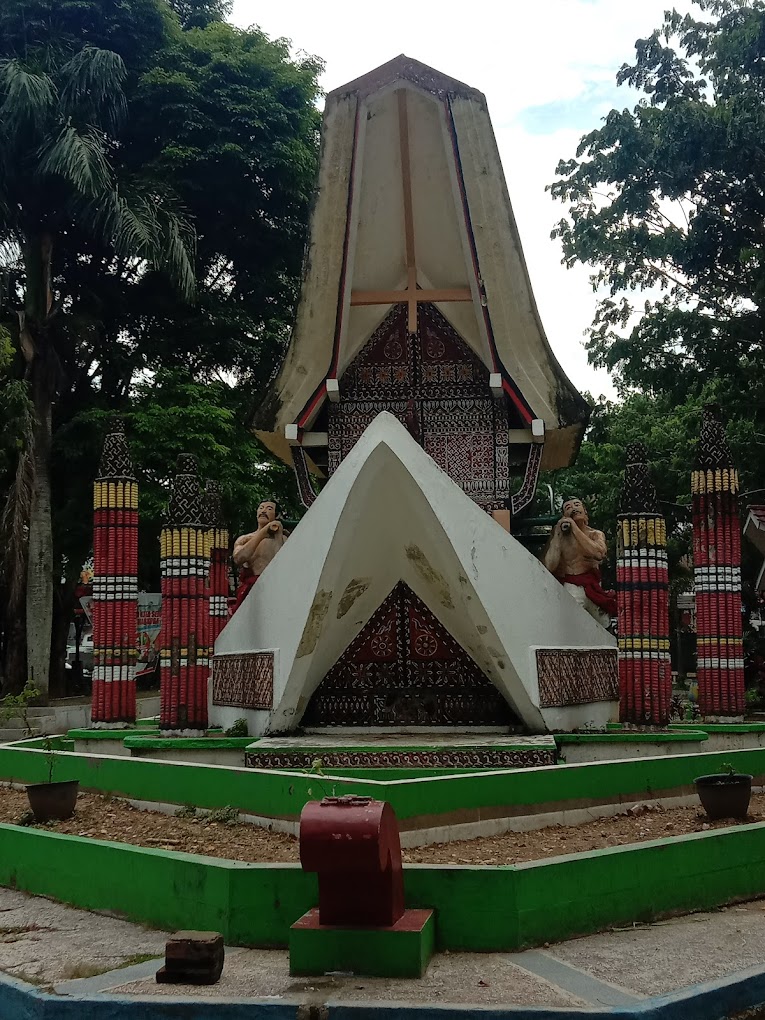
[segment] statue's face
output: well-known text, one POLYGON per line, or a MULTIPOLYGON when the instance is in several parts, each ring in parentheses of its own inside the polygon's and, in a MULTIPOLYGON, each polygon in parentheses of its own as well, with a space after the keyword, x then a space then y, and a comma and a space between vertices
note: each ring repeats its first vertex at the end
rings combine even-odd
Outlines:
POLYGON ((259 505, 257 513, 257 521, 260 526, 275 520, 276 516, 276 504, 271 501, 264 501, 259 505))
POLYGON ((584 527, 588 525, 588 516, 586 508, 581 500, 574 498, 566 501, 563 505, 563 516, 569 518, 579 526, 584 527))

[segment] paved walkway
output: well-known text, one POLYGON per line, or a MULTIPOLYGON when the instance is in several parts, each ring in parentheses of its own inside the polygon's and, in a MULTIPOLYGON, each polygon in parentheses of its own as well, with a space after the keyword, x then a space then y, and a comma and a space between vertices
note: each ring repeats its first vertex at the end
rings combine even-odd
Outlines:
POLYGON ((435 958, 421 981, 376 979, 339 974, 313 979, 290 978, 287 952, 229 948, 221 982, 211 987, 157 985, 153 977, 162 961, 166 934, 104 914, 95 914, 8 889, 0 889, 0 970, 17 979, 62 996, 116 994, 131 996, 192 996, 202 999, 254 998, 287 1004, 391 1002, 585 1008, 633 1005, 650 996, 658 995, 765 966, 765 901, 756 901, 709 913, 690 915, 651 924, 614 930, 523 953, 489 954, 440 953, 435 958))

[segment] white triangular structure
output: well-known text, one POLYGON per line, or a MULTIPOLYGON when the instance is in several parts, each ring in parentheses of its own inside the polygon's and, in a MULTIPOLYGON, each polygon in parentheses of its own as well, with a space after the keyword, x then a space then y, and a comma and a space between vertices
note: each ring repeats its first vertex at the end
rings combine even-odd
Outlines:
POLYGON ((531 732, 604 725, 615 716, 616 701, 608 700, 540 707, 536 649, 614 650, 616 641, 581 608, 534 556, 496 523, 445 474, 391 414, 381 412, 356 444, 216 641, 215 657, 274 649, 273 710, 244 712, 240 707, 211 705, 211 720, 227 727, 244 714, 254 734, 286 732, 298 726, 313 691, 400 579, 411 588, 500 691, 531 732))

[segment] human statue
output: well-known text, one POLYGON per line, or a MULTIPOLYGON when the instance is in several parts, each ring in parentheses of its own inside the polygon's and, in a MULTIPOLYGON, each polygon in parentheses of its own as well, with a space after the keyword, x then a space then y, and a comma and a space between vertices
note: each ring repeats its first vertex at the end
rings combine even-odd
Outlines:
POLYGON ((616 614, 616 599, 614 593, 603 589, 601 584, 600 565, 607 555, 607 547, 604 533, 590 527, 587 509, 580 498, 572 498, 564 501, 561 518, 555 525, 549 542, 543 554, 543 563, 563 585, 566 591, 595 619, 604 627, 608 627, 611 617, 616 614))
POLYGON ((234 600, 230 610, 231 616, 240 607, 249 591, 272 560, 283 546, 289 534, 283 527, 280 517, 280 509, 276 500, 265 500, 259 504, 257 512, 257 530, 250 533, 239 536, 234 543, 233 556, 234 564, 239 570, 239 581, 234 600))

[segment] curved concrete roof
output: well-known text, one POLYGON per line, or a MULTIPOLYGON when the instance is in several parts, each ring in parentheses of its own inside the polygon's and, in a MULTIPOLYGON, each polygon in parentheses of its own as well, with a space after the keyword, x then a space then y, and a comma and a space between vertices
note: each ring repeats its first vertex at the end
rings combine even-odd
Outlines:
POLYGON ((401 56, 329 94, 324 114, 321 162, 299 311, 286 359, 257 423, 264 443, 284 458, 284 425, 296 423, 309 430, 326 399, 325 380, 341 376, 392 305, 361 303, 359 295, 404 290, 415 262, 417 288, 446 295, 462 294, 458 300, 433 301, 490 371, 502 374, 504 389, 524 426, 534 417, 545 420, 546 434, 543 469, 561 467, 573 462, 589 415, 589 407, 567 377, 551 351, 538 315, 484 95, 406 56, 401 56), (405 181, 409 182, 412 206, 407 210, 405 181))

